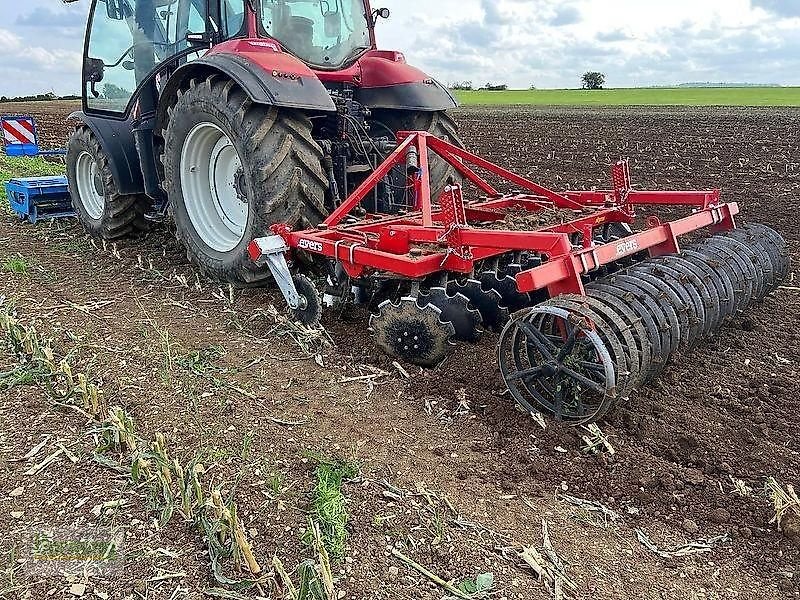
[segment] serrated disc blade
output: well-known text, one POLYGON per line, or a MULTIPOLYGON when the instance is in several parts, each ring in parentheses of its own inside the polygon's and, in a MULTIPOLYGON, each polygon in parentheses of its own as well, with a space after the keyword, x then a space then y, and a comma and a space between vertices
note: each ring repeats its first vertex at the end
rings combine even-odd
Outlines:
POLYGON ((527 307, 531 304, 531 300, 529 296, 518 291, 515 278, 508 276, 499 276, 495 271, 488 271, 481 274, 480 281, 484 289, 490 290, 494 290, 501 296, 503 304, 513 313, 527 307))
POLYGON ((447 288, 450 295, 458 293, 464 295, 479 312, 482 318, 484 327, 497 331, 501 330, 509 318, 509 311, 502 303, 502 298, 496 290, 484 290, 479 280, 469 279, 464 282, 451 281, 447 288))
POLYGON ((380 305, 378 314, 371 315, 370 327, 374 333, 376 342, 386 354, 413 364, 426 367, 432 367, 443 361, 449 353, 452 347, 450 340, 455 336, 455 330, 452 323, 442 321, 441 312, 437 307, 429 304, 424 307, 419 307, 415 298, 404 297, 397 304, 387 300, 380 305))
POLYGON ((417 304, 422 307, 430 303, 441 311, 441 320, 453 323, 457 340, 474 343, 480 340, 481 334, 482 317, 479 311, 471 306, 467 297, 459 293, 450 295, 444 287, 432 287, 428 291, 420 293, 417 304))

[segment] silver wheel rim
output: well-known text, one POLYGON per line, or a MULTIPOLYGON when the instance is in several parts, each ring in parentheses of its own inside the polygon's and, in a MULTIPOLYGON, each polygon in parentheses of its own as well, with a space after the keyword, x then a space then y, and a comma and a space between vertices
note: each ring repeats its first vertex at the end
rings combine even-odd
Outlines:
POLYGON ((95 220, 100 220, 103 214, 105 205, 105 199, 103 194, 98 191, 98 184, 102 186, 96 160, 88 151, 83 151, 78 157, 76 164, 76 180, 79 196, 84 209, 91 218, 95 220))
POLYGON ((217 126, 211 123, 202 123, 195 126, 189 133, 182 147, 180 166, 181 187, 187 213, 193 227, 203 242, 215 251, 230 252, 243 240, 249 215, 248 204, 239 196, 245 192, 237 188, 237 179, 242 175, 242 164, 236 148, 226 134, 217 126))

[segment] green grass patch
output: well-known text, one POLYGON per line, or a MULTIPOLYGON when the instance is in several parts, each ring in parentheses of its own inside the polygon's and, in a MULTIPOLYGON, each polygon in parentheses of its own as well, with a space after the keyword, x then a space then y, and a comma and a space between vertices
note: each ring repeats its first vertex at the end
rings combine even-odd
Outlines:
MULTIPOLYGON (((344 558, 346 550, 348 513, 346 507, 346 501, 342 490, 343 480, 355 477, 361 469, 358 465, 343 461, 336 461, 316 456, 312 457, 319 462, 314 472, 316 483, 313 495, 311 510, 312 521, 318 525, 324 546, 331 559, 338 562, 344 558)), ((309 529, 306 533, 306 542, 310 544, 313 539, 313 532, 309 529)))
POLYGON ((746 106, 754 107, 759 106, 773 107, 800 106, 800 87, 751 87, 747 88, 629 88, 594 90, 563 89, 557 90, 459 91, 455 92, 460 103, 465 106, 507 106, 516 105, 549 106, 746 106))
POLYGON ((7 258, 2 262, 2 271, 20 275, 29 275, 30 265, 24 257, 17 255, 19 256, 7 258))

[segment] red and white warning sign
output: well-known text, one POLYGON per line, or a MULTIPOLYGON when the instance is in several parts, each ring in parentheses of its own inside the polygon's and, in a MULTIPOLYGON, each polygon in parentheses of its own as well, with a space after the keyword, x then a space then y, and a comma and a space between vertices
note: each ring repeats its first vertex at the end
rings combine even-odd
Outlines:
POLYGON ((2 117, 2 125, 4 140, 6 144, 37 144, 34 119, 26 116, 27 117, 2 117))

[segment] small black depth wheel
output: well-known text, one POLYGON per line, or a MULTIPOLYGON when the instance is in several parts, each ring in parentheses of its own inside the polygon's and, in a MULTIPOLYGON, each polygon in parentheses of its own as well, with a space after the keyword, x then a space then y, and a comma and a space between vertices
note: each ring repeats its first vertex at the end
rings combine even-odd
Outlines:
POLYGON ((571 424, 576 425, 597 421, 607 412, 617 395, 617 375, 612 357, 601 337, 586 320, 563 308, 541 305, 521 313, 510 321, 501 334, 499 346, 499 364, 503 379, 515 401, 527 412, 540 412, 571 424))
POLYGON ((308 326, 315 326, 319 325, 322 314, 322 302, 318 291, 316 287, 310 279, 304 275, 299 274, 292 277, 296 289, 300 297, 300 306, 292 311, 296 319, 300 322, 308 326))

